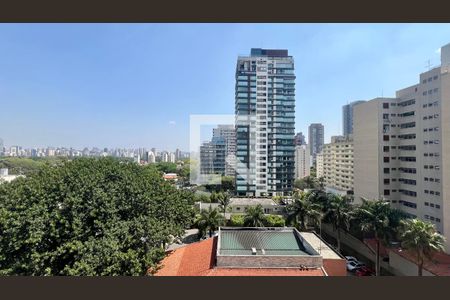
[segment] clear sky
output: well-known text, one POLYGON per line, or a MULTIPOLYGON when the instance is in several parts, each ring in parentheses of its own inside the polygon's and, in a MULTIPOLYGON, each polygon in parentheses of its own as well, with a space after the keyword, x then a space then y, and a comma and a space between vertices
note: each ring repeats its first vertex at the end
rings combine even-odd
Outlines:
POLYGON ((288 49, 295 59, 296 75, 296 130, 306 134, 309 123, 320 122, 325 125, 325 141, 329 142, 330 136, 342 133, 342 106, 350 101, 385 96, 394 96, 396 90, 417 83, 419 74, 427 69, 428 59, 432 65, 439 65, 439 47, 450 42, 450 24, 0 24, 0 136, 8 147, 16 144, 28 147, 55 146, 78 147, 153 147, 170 150, 177 148, 189 150, 189 114, 234 114, 234 77, 237 55, 248 55, 252 47, 288 49))

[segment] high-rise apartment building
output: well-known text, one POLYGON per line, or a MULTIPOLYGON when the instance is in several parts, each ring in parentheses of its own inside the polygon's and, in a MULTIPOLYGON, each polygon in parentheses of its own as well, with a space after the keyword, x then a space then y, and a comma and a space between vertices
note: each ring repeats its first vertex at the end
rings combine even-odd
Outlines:
POLYGON ((295 179, 300 179, 310 175, 310 156, 309 149, 308 145, 300 145, 295 147, 295 179))
POLYGON ((294 63, 293 57, 288 55, 288 50, 258 49, 251 49, 251 56, 240 56, 237 61, 236 72, 235 104, 236 124, 236 189, 238 195, 251 196, 266 196, 290 194, 293 188, 294 174, 294 156, 295 148, 294 144, 295 124, 295 86, 294 63))
POLYGON ((314 123, 309 126, 308 139, 310 150, 311 155, 313 158, 313 163, 315 164, 316 155, 321 152, 324 144, 324 126, 320 123, 314 123))
POLYGON ((218 127, 213 129, 213 138, 223 138, 225 141, 225 176, 235 176, 236 156, 236 131, 234 125, 218 125, 218 127))
POLYGON ((302 132, 298 132, 294 137, 294 144, 297 146, 302 145, 306 145, 307 143, 306 144, 306 139, 302 132))
POLYGON ((200 147, 200 174, 216 174, 225 175, 226 142, 224 137, 213 137, 211 141, 203 143, 200 147))
POLYGON ((436 225, 438 231, 446 237, 446 250, 450 253, 450 73, 450 44, 441 48, 441 66, 420 74, 420 83, 397 91, 395 98, 378 98, 356 106, 354 110, 354 142, 355 202, 364 197, 370 199, 378 199, 383 198, 390 201, 391 205, 402 210, 411 216, 431 222, 436 225))
MULTIPOLYGON (((339 194, 353 194, 354 186, 354 175, 353 142, 352 135, 345 136, 335 136, 331 137, 331 143, 324 145, 321 155, 320 160, 321 167, 320 176, 317 170, 318 178, 323 177, 327 188, 339 194)), ((319 160, 317 160, 317 165, 319 165, 319 160)))
POLYGON ((362 100, 358 100, 360 101, 355 101, 343 106, 342 108, 343 128, 343 135, 345 136, 351 134, 353 134, 353 107, 357 105, 366 102, 362 100))

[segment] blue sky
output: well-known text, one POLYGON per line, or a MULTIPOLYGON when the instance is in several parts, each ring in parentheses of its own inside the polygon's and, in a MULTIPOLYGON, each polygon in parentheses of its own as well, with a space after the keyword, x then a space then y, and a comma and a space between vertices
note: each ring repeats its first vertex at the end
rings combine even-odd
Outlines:
POLYGON ((428 59, 432 65, 439 65, 439 47, 450 42, 450 24, 0 24, 0 136, 8 146, 16 144, 28 147, 52 146, 83 147, 144 147, 173 150, 178 147, 187 151, 189 144, 189 114, 234 114, 234 74, 237 55, 248 55, 251 47, 288 49, 295 59, 296 75, 296 130, 306 134, 309 123, 322 122, 325 126, 325 139, 341 133, 341 106, 350 101, 385 96, 394 96, 396 90, 416 83, 420 72, 425 72, 428 59))

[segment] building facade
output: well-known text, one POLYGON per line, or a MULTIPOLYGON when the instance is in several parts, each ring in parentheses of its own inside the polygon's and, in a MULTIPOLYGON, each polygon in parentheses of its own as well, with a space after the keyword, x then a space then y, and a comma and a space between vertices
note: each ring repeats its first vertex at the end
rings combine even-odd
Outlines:
POLYGON ((357 105, 366 102, 362 100, 358 100, 360 101, 355 101, 343 106, 342 108, 343 128, 343 135, 345 136, 351 134, 353 134, 353 107, 357 105))
POLYGON ((225 173, 226 144, 224 137, 213 137, 211 141, 203 143, 200 147, 200 174, 217 174, 224 175, 225 173))
POLYGON ((235 112, 236 116, 236 190, 239 196, 261 196, 286 195, 292 193, 294 177, 294 165, 295 103, 295 86, 294 63, 293 57, 288 55, 288 50, 252 49, 250 56, 239 57, 237 61, 236 74, 235 112))
POLYGON ((355 190, 355 202, 363 197, 371 199, 385 199, 391 202, 392 206, 402 210, 411 216, 431 222, 436 225, 437 230, 447 238, 446 249, 450 252, 450 87, 450 44, 441 48, 441 66, 420 74, 420 83, 397 91, 395 98, 378 98, 356 106, 354 110, 355 190))
POLYGON ((323 152, 321 152, 316 155, 316 177, 319 178, 324 177, 324 159, 323 152))
POLYGON ((324 145, 321 156, 322 171, 321 169, 322 176, 318 176, 324 178, 326 187, 340 194, 353 194, 354 186, 354 179, 353 140, 351 135, 345 136, 333 136, 331 139, 331 143, 324 145))
POLYGON ((313 163, 315 164, 316 160, 316 155, 321 152, 324 144, 324 126, 320 123, 314 123, 309 126, 308 139, 308 141, 310 149, 310 152, 313 159, 313 163))
POLYGON ((295 179, 300 179, 310 175, 310 159, 311 161, 308 145, 300 145, 295 147, 295 179))
POLYGON ((306 144, 306 139, 302 132, 298 132, 294 137, 294 144, 297 146, 302 145, 306 145, 307 143, 306 144))
POLYGON ((225 141, 225 176, 235 176, 236 156, 236 130, 234 125, 218 125, 218 127, 213 129, 213 138, 223 138, 225 141))

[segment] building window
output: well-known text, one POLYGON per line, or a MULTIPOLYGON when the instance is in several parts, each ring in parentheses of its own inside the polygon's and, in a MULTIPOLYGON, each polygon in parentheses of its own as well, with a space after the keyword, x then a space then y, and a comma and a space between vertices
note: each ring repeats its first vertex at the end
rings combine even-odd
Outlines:
POLYGON ((384 141, 389 141, 389 135, 384 135, 383 138, 384 141))
POLYGON ((389 109, 389 103, 383 103, 383 108, 385 109, 389 109))
POLYGON ((390 160, 389 157, 384 157, 384 161, 385 163, 389 163, 390 160))
POLYGON ((390 190, 384 190, 384 194, 385 196, 389 196, 390 194, 390 190))

